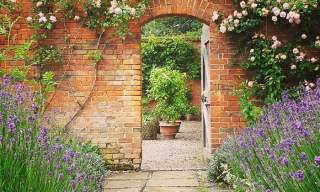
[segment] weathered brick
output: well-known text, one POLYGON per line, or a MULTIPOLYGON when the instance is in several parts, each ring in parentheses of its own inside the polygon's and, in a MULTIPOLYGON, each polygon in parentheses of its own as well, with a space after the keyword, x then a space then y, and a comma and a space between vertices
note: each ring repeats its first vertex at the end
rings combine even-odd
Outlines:
MULTIPOLYGON (((103 156, 109 164, 117 164, 129 168, 139 168, 141 161, 141 94, 141 83, 142 75, 141 71, 140 38, 141 25, 156 18, 171 15, 183 15, 198 19, 206 24, 210 25, 210 32, 209 39, 211 51, 209 61, 210 65, 211 121, 211 147, 213 152, 222 142, 227 128, 233 128, 238 131, 244 124, 239 111, 238 98, 229 93, 237 84, 237 78, 244 73, 238 68, 230 68, 228 64, 238 42, 232 42, 222 34, 218 32, 215 25, 211 20, 213 10, 222 9, 230 13, 232 9, 231 0, 179 0, 165 1, 153 0, 148 11, 139 21, 130 22, 130 34, 125 41, 109 35, 115 30, 110 28, 102 38, 103 45, 98 46, 102 52, 103 60, 97 64, 97 76, 93 65, 87 54, 89 50, 95 50, 98 35, 93 31, 83 27, 79 23, 71 21, 66 24, 74 50, 65 56, 69 61, 68 65, 50 66, 56 73, 58 77, 62 77, 64 73, 68 78, 60 81, 56 91, 48 103, 48 113, 53 110, 58 110, 57 118, 62 125, 66 124, 81 108, 78 103, 82 104, 87 100, 82 110, 70 125, 73 133, 82 138, 89 140, 101 147, 103 156)), ((62 48, 68 47, 64 41, 64 27, 63 23, 57 23, 56 27, 49 35, 44 44, 55 44, 62 48)), ((21 20, 13 31, 16 35, 16 44, 23 43, 32 33, 25 21, 21 20)), ((22 11, 24 17, 31 15, 32 5, 30 0, 20 0, 23 4, 22 11)), ((193 100, 194 104, 200 99, 200 81, 192 87, 199 95, 193 100)), ((0 48, 6 41, 0 38, 0 48)))

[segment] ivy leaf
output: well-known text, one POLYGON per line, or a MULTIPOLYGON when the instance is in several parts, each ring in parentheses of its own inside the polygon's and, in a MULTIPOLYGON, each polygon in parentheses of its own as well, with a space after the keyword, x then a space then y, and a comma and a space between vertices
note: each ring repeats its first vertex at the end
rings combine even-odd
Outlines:
POLYGON ((0 61, 5 61, 6 60, 6 56, 4 54, 0 53, 0 61))
POLYGON ((54 78, 55 74, 51 71, 47 71, 49 72, 45 72, 42 77, 42 83, 47 84, 54 84, 54 78))
POLYGON ((15 59, 22 60, 23 60, 28 57, 28 53, 30 49, 31 45, 31 43, 25 43, 25 44, 17 46, 16 46, 14 50, 15 50, 15 59))
POLYGON ((19 81, 24 81, 26 78, 26 72, 23 70, 17 69, 19 68, 15 68, 11 71, 10 75, 14 80, 19 81))
POLYGON ((52 71, 48 71, 43 74, 41 82, 46 86, 44 92, 45 93, 53 92, 55 88, 54 85, 55 87, 55 81, 54 79, 55 75, 52 71))
POLYGON ((54 26, 50 23, 49 22, 46 26, 47 29, 51 30, 53 27, 54 26))

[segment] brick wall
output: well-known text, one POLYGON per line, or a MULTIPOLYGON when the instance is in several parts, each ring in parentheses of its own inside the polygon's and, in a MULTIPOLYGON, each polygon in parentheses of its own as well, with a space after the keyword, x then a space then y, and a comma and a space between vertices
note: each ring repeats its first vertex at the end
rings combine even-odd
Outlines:
MULTIPOLYGON (((239 110, 238 99, 232 95, 232 90, 238 83, 238 76, 243 76, 244 72, 237 68, 229 68, 228 64, 237 45, 235 42, 230 42, 228 38, 217 32, 215 24, 210 21, 213 10, 221 9, 232 12, 232 0, 151 0, 151 3, 144 17, 139 20, 130 23, 130 36, 124 41, 110 35, 112 28, 102 37, 100 48, 103 52, 103 60, 97 64, 97 72, 86 54, 90 50, 94 50, 98 39, 96 33, 85 28, 74 22, 66 23, 66 28, 60 22, 49 35, 44 44, 54 44, 64 50, 65 63, 58 66, 49 66, 57 75, 58 85, 56 91, 48 100, 47 112, 55 115, 61 127, 67 124, 71 131, 77 136, 87 140, 91 140, 102 148, 105 159, 110 167, 123 168, 140 168, 141 158, 141 84, 140 27, 145 23, 159 17, 174 15, 181 15, 195 18, 210 26, 210 47, 211 121, 211 150, 216 149, 222 142, 226 134, 240 129, 243 125, 239 110), (65 34, 69 35, 70 43, 74 46, 72 51, 64 42, 65 34)), ((21 21, 13 32, 17 34, 17 44, 30 37, 31 31, 25 23, 21 21)), ((30 0, 22 0, 23 5, 21 15, 25 18, 30 15, 31 5, 30 0)), ((6 42, 0 39, 0 45, 6 42)), ((5 64, 1 64, 2 69, 5 64)))

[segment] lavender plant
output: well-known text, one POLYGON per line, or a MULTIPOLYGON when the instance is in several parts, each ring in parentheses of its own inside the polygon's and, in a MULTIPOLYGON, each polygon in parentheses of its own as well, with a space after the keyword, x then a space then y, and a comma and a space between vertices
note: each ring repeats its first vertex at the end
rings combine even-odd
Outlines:
POLYGON ((35 103, 35 99, 32 93, 21 83, 11 84, 8 76, 4 76, 0 91, 0 191, 44 191, 48 192, 65 191, 101 191, 105 172, 103 160, 94 150, 88 150, 87 145, 65 139, 53 133, 47 128, 43 126, 43 121, 39 109, 35 103))
POLYGON ((320 94, 320 78, 317 82, 317 87, 312 90, 307 89, 302 92, 299 100, 291 100, 287 92, 283 92, 282 101, 266 107, 260 120, 255 124, 247 128, 238 136, 236 140, 231 140, 232 144, 228 143, 226 156, 228 164, 232 167, 232 172, 237 176, 241 178, 246 177, 252 184, 251 191, 274 191, 285 192, 289 191, 302 192, 309 191, 315 192, 320 189, 320 94))

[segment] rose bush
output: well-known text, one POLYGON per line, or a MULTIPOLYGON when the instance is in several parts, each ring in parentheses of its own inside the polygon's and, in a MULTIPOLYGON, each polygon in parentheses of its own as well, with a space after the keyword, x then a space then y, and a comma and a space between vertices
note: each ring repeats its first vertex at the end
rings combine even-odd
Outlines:
MULTIPOLYGON (((235 1, 237 10, 225 17, 221 9, 213 12, 212 20, 217 23, 220 32, 238 38, 241 42, 242 50, 250 50, 245 53, 248 57, 240 66, 246 70, 254 71, 256 75, 255 78, 248 81, 251 85, 246 88, 252 97, 245 99, 241 99, 242 105, 248 104, 252 98, 261 100, 264 104, 268 104, 276 102, 280 100, 282 91, 289 89, 291 97, 297 97, 297 89, 300 85, 304 85, 307 90, 314 88, 316 78, 319 77, 319 71, 320 63, 318 57, 319 53, 317 49, 320 47, 319 26, 320 11, 319 0, 306 0, 302 1, 298 0, 275 0, 265 1, 250 0, 246 1, 235 1), (282 31, 289 29, 292 31, 285 41, 276 36, 269 37, 265 37, 265 35, 256 33, 265 25, 273 22, 273 27, 282 31)), ((245 117, 252 117, 252 110, 243 111, 245 117)), ((252 118, 246 120, 251 121, 252 118)), ((241 87, 242 91, 245 88, 241 87)))

